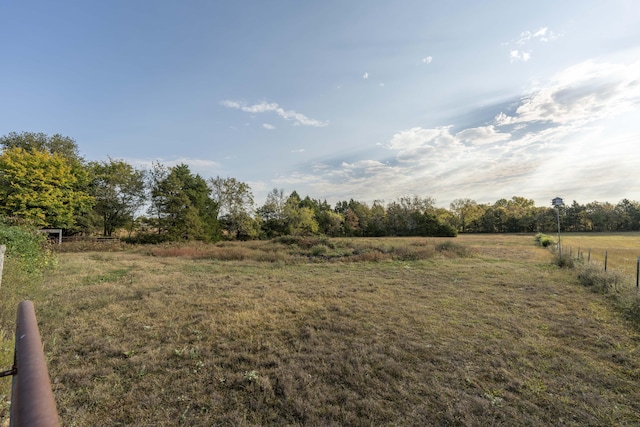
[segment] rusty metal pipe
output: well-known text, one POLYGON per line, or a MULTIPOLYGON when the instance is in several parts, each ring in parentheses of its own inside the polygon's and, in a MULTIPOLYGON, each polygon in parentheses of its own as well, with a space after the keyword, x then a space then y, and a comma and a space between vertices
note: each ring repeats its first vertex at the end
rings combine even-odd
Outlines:
POLYGON ((10 417, 10 427, 60 427, 59 420, 44 355, 33 303, 29 301, 23 301, 18 304, 15 350, 15 366, 17 370, 13 378, 10 417))

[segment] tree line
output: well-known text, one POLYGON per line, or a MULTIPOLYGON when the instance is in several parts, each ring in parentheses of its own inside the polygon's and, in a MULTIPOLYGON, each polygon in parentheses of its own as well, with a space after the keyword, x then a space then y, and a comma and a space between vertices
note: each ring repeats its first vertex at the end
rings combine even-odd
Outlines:
MULTIPOLYGON (((27 132, 13 133, 0 137, 0 215, 7 221, 17 221, 43 228, 62 228, 65 234, 101 234, 105 236, 125 233, 132 241, 149 242, 188 240, 214 241, 225 239, 261 239, 289 235, 312 235, 373 237, 390 236, 455 236, 459 232, 549 232, 557 230, 557 211, 551 207, 536 207, 533 200, 518 196, 499 200, 492 204, 480 204, 470 199, 455 199, 447 209, 437 207, 431 197, 407 196, 390 202, 376 201, 369 203, 353 200, 341 201, 332 206, 325 200, 301 197, 295 190, 286 195, 283 189, 272 189, 263 205, 256 206, 250 186, 231 177, 204 178, 192 172, 186 164, 171 166, 154 163, 149 170, 138 169, 124 161, 115 159, 87 162, 80 156, 77 144, 70 137, 27 132)), ((640 203, 625 199, 617 204, 594 202, 584 205, 575 202, 560 209, 561 226, 564 231, 640 231, 640 203)))

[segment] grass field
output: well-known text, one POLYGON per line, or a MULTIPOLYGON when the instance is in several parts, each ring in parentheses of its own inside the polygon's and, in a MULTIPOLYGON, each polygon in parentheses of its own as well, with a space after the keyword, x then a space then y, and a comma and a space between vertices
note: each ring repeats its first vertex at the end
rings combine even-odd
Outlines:
POLYGON ((607 268, 623 272, 626 275, 635 277, 637 268, 638 257, 640 257, 640 233, 568 233, 565 235, 561 235, 561 241, 563 246, 569 248, 575 257, 579 249, 585 259, 591 250, 591 261, 604 266, 605 252, 608 252, 607 268))
MULTIPOLYGON (((579 285, 574 271, 553 266, 550 251, 534 246, 533 236, 462 235, 455 239, 371 239, 313 242, 251 242, 209 247, 153 247, 132 251, 61 253, 59 270, 49 278, 43 299, 35 304, 62 424, 68 426, 185 426, 332 425, 591 426, 640 424, 640 336, 637 328, 623 319, 606 298, 579 285)), ((612 241, 584 244, 623 247, 624 236, 612 241)), ((638 247, 640 236, 627 236, 630 247, 638 247)))

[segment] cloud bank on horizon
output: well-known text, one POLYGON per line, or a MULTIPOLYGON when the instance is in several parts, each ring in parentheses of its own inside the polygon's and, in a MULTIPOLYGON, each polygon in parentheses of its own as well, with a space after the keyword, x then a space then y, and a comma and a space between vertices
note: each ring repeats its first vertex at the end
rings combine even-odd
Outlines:
POLYGON ((637 181, 630 181, 630 177, 638 177, 638 132, 619 135, 608 133, 599 122, 633 113, 637 115, 640 104, 640 61, 626 64, 586 61, 561 71, 532 91, 513 101, 510 111, 501 111, 484 126, 455 130, 453 124, 432 128, 414 127, 396 132, 385 145, 392 157, 388 160, 363 159, 334 166, 316 163, 310 173, 298 173, 279 179, 278 183, 284 186, 309 185, 313 194, 332 193, 336 199, 392 200, 403 195, 426 193, 447 199, 469 197, 486 202, 516 195, 550 200, 555 192, 574 193, 577 198, 589 194, 593 200, 609 200, 611 188, 630 188, 629 198, 637 194, 637 181), (398 183, 389 189, 388 182, 398 183))

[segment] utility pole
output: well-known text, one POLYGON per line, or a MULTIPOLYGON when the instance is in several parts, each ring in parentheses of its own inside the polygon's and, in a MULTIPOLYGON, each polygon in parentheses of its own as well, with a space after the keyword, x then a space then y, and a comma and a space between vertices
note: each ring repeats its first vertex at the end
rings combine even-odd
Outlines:
POLYGON ((559 197, 555 197, 557 198, 552 199, 552 206, 556 207, 557 213, 558 237, 558 251, 560 258, 562 255, 561 251, 561 247, 560 224, 560 206, 564 206, 563 199, 559 197))

